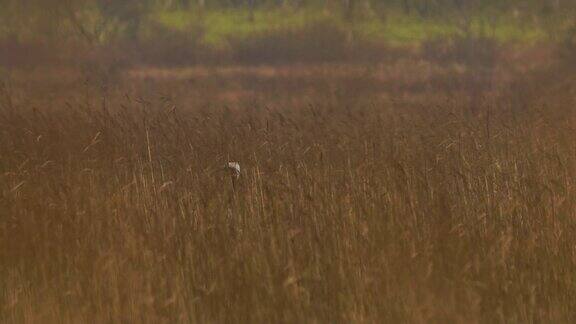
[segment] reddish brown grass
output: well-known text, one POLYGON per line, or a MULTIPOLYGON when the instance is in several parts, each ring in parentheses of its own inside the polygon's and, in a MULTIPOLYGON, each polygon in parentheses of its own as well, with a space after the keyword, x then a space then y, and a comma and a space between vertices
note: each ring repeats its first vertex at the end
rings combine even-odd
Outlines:
POLYGON ((485 91, 476 111, 471 113, 467 89, 459 89, 458 67, 439 70, 413 61, 403 71, 420 65, 420 71, 403 74, 391 67, 379 77, 371 72, 304 75, 265 71, 260 75, 193 74, 179 79, 136 78, 94 79, 83 85, 81 79, 35 82, 16 77, 2 90, 0 118, 0 321, 10 323, 131 323, 222 322, 413 323, 482 322, 491 323, 576 322, 575 246, 576 228, 576 151, 573 107, 554 96, 536 103, 517 99, 538 87, 526 82, 508 91, 495 70, 497 91, 485 91), (234 189, 222 167, 229 161, 240 161, 243 174, 234 189), (221 99, 233 91, 250 91, 250 95, 221 99))

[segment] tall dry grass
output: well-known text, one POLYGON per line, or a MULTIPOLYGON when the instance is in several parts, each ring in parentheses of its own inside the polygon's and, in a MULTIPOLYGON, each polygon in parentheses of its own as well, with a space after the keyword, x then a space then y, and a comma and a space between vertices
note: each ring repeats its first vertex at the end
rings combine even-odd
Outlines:
MULTIPOLYGON (((282 323, 435 323, 519 323, 576 321, 576 271, 575 114, 562 100, 517 109, 506 97, 487 97, 479 113, 471 115, 466 95, 453 96, 442 104, 429 104, 431 95, 406 97, 404 103, 375 96, 363 101, 364 94, 328 86, 323 95, 311 91, 303 104, 288 98, 282 103, 256 96, 242 103, 206 105, 193 99, 178 101, 196 85, 182 80, 164 87, 151 81, 88 88, 77 85, 44 101, 33 101, 37 86, 2 88, 0 124, 0 322, 13 323, 282 323), (234 188, 223 166, 229 161, 240 161, 243 174, 234 188)), ((277 93, 296 87, 292 81, 278 81, 277 93)))

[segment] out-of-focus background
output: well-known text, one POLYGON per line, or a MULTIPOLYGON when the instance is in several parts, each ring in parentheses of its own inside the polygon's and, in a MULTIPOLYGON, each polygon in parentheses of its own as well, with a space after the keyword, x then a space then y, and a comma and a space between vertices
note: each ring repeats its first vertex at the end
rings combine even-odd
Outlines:
POLYGON ((302 85, 308 83, 307 91, 326 91, 334 81, 352 82, 356 93, 368 93, 387 98, 391 94, 455 91, 464 91, 475 98, 487 91, 496 91, 534 71, 554 68, 564 71, 571 66, 576 46, 576 3, 566 0, 535 1, 423 0, 171 0, 122 1, 100 0, 30 0, 26 1, 4 0, 0 3, 0 76, 5 80, 36 80, 44 84, 67 83, 77 86, 79 80, 97 82, 101 88, 113 81, 157 80, 197 82, 186 92, 212 87, 216 92, 202 90, 202 99, 230 101, 275 93, 279 80, 292 81, 279 87, 281 95, 298 91, 303 98, 302 85), (448 75, 460 80, 449 85, 448 75), (219 98, 207 98, 208 92, 219 98))
POLYGON ((113 61, 122 66, 143 65, 182 66, 198 64, 249 64, 358 61, 365 60, 381 60, 398 52, 393 50, 418 49, 425 45, 432 46, 432 42, 458 38, 481 38, 495 42, 527 46, 573 41, 576 4, 568 0, 535 1, 501 0, 205 0, 126 0, 122 1, 100 0, 32 0, 26 1, 2 0, 1 8, 2 65, 32 66, 44 63, 61 64, 97 56, 113 61), (94 52, 95 47, 104 52, 94 52))
POLYGON ((122 1, 100 0, 31 0, 25 1, 3 0, 0 4, 0 77, 11 82, 40 82, 50 95, 56 86, 59 90, 74 88, 82 80, 105 89, 112 82, 123 81, 130 84, 143 80, 161 80, 163 84, 183 80, 197 85, 185 90, 190 94, 199 90, 203 95, 196 100, 231 102, 259 95, 275 97, 286 95, 303 99, 308 92, 336 92, 335 83, 352 84, 356 98, 370 96, 390 98, 391 93, 404 102, 403 94, 419 94, 464 91, 477 103, 482 93, 502 90, 514 80, 524 79, 527 73, 546 70, 567 71, 576 50, 576 4, 567 0, 534 1, 424 0, 171 0, 122 1))

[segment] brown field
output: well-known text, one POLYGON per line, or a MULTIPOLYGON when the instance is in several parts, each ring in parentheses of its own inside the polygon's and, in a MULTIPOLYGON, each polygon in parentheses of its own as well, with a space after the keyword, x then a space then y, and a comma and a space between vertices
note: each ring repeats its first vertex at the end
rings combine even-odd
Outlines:
POLYGON ((381 64, 197 67, 186 69, 137 68, 107 72, 96 68, 15 70, 2 83, 0 102, 0 323, 553 323, 576 323, 576 122, 573 74, 567 67, 545 66, 537 55, 518 56, 517 52, 499 56, 495 65, 438 64, 419 54, 381 64), (234 186, 223 166, 229 161, 239 161, 243 173, 234 186))

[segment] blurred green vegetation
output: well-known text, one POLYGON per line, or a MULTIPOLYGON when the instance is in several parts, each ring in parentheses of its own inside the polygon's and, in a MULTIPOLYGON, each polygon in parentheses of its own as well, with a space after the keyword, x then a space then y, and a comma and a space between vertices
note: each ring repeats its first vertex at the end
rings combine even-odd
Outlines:
POLYGON ((154 20, 169 28, 180 31, 185 31, 189 28, 199 27, 202 28, 203 38, 206 43, 213 45, 223 45, 228 40, 234 38, 245 38, 276 30, 282 30, 303 28, 308 23, 331 18, 324 15, 309 11, 299 11, 288 15, 284 12, 277 10, 259 10, 254 12, 254 18, 251 22, 249 18, 250 12, 243 10, 232 10, 212 11, 206 12, 201 15, 190 11, 167 11, 156 13, 152 16, 154 20))
POLYGON ((298 30, 319 22, 327 22, 349 32, 350 36, 396 44, 412 44, 428 39, 467 33, 482 34, 500 41, 535 42, 556 39, 559 33, 573 28, 576 15, 576 2, 571 0, 524 0, 482 0, 310 0, 306 1, 288 0, 125 0, 121 1, 105 0, 0 0, 0 37, 6 38, 56 40, 80 38, 92 43, 146 38, 154 28, 163 32, 200 33, 202 42, 215 46, 225 46, 230 39, 238 40, 276 31, 282 32, 298 30))
MULTIPOLYGON (((370 15, 353 22, 346 21, 343 17, 315 9, 305 10, 300 10, 288 13, 284 10, 257 10, 253 12, 253 20, 249 19, 250 13, 246 10, 221 10, 207 11, 201 14, 192 11, 176 10, 157 12, 151 15, 152 20, 161 24, 169 29, 180 31, 186 31, 193 28, 201 28, 203 35, 203 40, 208 44, 216 46, 223 46, 230 39, 246 38, 274 31, 291 30, 304 28, 308 24, 323 22, 328 22, 349 31, 357 37, 399 45, 416 43, 432 38, 453 36, 463 32, 463 28, 457 23, 444 17, 423 18, 418 16, 405 15, 400 12, 394 12, 388 15, 383 19, 375 15, 370 15)), ((547 30, 538 24, 528 22, 505 15, 497 17, 488 17, 478 14, 470 19, 470 31, 476 34, 484 34, 500 41, 528 42, 530 43, 547 40, 547 30)))
POLYGON ((569 0, 303 0, 27 0, 0 0, 0 66, 32 66, 43 63, 99 60, 121 64, 175 65, 240 63, 245 64, 344 61, 349 60, 378 61, 384 58, 401 57, 400 52, 410 53, 414 50, 428 50, 441 56, 477 52, 486 44, 552 45, 566 49, 565 57, 572 56, 575 41, 576 19, 576 1, 569 0), (459 46, 469 50, 459 53, 459 46))

